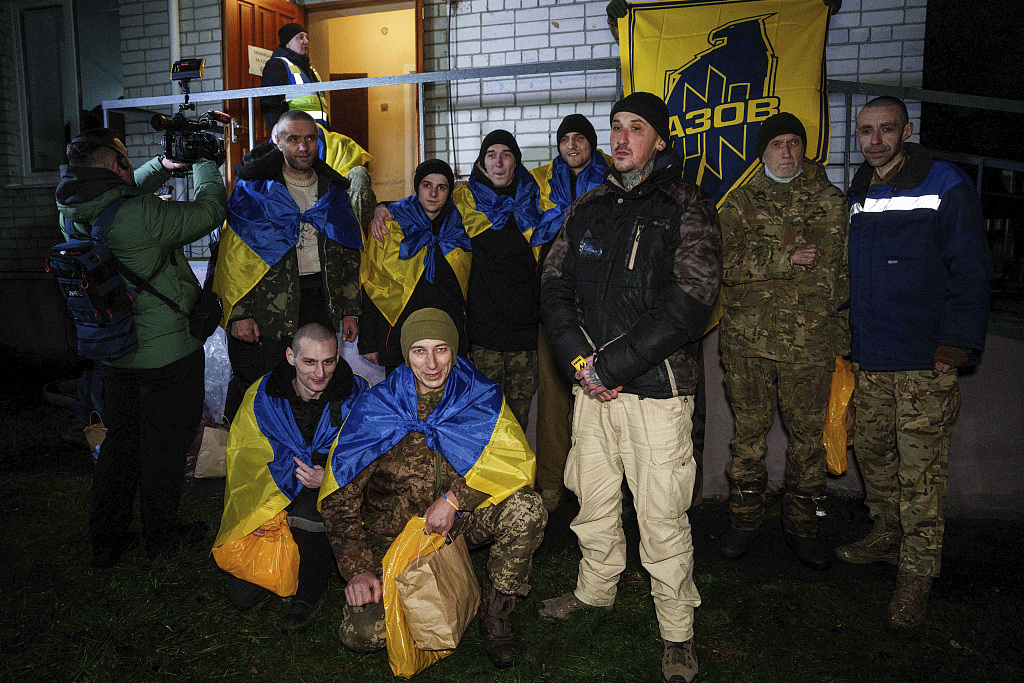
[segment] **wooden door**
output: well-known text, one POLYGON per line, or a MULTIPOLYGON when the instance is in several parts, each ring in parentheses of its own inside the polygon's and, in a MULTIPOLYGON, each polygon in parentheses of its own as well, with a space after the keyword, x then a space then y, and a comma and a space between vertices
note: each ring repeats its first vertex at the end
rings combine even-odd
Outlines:
MULTIPOLYGON (((356 142, 365 150, 369 150, 368 101, 368 88, 363 88, 333 91, 331 95, 330 114, 331 130, 347 136, 356 142)), ((367 73, 333 73, 329 76, 331 81, 344 80, 367 77, 367 73)))
MULTIPOLYGON (((224 90, 261 87, 261 77, 249 73, 248 45, 273 50, 278 44, 278 31, 284 24, 295 22, 306 25, 306 12, 304 8, 283 0, 224 0, 224 90)), ((233 168, 249 150, 248 126, 255 125, 255 142, 259 144, 269 139, 269 134, 261 114, 258 97, 254 102, 254 121, 249 121, 247 99, 226 100, 224 110, 236 120, 239 126, 246 127, 237 129, 237 142, 231 142, 230 131, 226 135, 227 158, 226 165, 229 188, 233 183, 233 168)))

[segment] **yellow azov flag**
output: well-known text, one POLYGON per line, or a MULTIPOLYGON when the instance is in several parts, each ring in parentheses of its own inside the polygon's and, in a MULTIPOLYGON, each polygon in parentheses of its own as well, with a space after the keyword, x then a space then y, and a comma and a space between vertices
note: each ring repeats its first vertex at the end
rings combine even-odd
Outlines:
POLYGON ((663 97, 670 111, 671 143, 683 161, 683 177, 705 189, 719 207, 728 192, 744 183, 760 168, 755 146, 761 122, 782 110, 799 117, 807 132, 806 157, 825 163, 828 155, 829 119, 824 56, 829 11, 821 0, 677 0, 630 3, 627 16, 618 20, 624 92, 647 91, 663 97))

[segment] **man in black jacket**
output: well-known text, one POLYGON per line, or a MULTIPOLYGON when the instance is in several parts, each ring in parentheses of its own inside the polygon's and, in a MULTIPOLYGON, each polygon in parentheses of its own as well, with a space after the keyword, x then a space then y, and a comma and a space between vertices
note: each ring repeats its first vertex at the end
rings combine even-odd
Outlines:
MULTIPOLYGON (((321 82, 320 77, 309 61, 308 52, 309 40, 305 28, 297 23, 289 23, 279 29, 278 33, 280 43, 264 66, 261 81, 262 87, 281 85, 295 85, 321 82)), ((327 107, 321 92, 316 92, 303 95, 277 95, 260 97, 260 107, 268 129, 272 131, 280 116, 286 111, 293 110, 307 111, 318 123, 328 126, 327 107)))
POLYGON ((625 541, 621 526, 621 481, 624 473, 633 493, 641 536, 641 559, 652 576, 652 590, 663 643, 663 679, 671 683, 693 681, 698 669, 693 646, 693 611, 701 602, 692 576, 692 545, 687 515, 697 470, 692 455, 691 420, 697 377, 696 347, 707 324, 721 282, 722 239, 715 207, 706 194, 680 178, 680 159, 669 147, 669 115, 665 103, 653 94, 637 92, 616 103, 611 112, 611 148, 614 167, 603 184, 573 204, 545 263, 542 280, 543 322, 561 369, 575 376, 574 442, 566 467, 566 485, 581 499, 581 511, 571 524, 583 551, 576 591, 541 602, 539 617, 557 623, 587 608, 613 609, 618 578, 626 563, 625 541))

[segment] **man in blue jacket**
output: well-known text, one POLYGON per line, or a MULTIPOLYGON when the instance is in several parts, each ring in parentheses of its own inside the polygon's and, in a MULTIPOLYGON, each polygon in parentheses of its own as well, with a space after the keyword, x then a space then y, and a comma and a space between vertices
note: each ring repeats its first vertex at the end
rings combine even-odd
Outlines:
POLYGON ((914 131, 904 103, 894 97, 880 97, 868 102, 858 115, 856 132, 865 160, 854 177, 849 194, 852 358, 857 378, 853 401, 858 422, 854 445, 874 526, 866 537, 835 550, 841 560, 856 564, 884 561, 898 566, 897 586, 887 611, 890 624, 900 627, 916 626, 924 620, 932 578, 939 574, 950 436, 960 404, 957 369, 975 362, 984 347, 987 326, 990 269, 980 200, 971 180, 953 164, 934 160, 924 148, 906 141, 914 131))

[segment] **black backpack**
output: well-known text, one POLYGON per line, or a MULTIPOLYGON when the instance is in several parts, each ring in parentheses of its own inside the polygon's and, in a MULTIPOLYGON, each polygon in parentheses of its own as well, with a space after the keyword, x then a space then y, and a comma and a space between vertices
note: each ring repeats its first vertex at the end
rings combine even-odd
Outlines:
POLYGON ((103 361, 115 360, 136 351, 138 345, 131 304, 137 295, 124 284, 126 279, 138 290, 148 291, 181 315, 181 308, 170 299, 156 291, 151 285, 122 264, 107 248, 106 239, 113 218, 126 199, 122 196, 106 207, 95 221, 87 237, 75 232, 73 222, 64 218, 69 240, 55 245, 47 262, 47 272, 54 274, 75 324, 78 338, 78 354, 84 358, 103 361))

